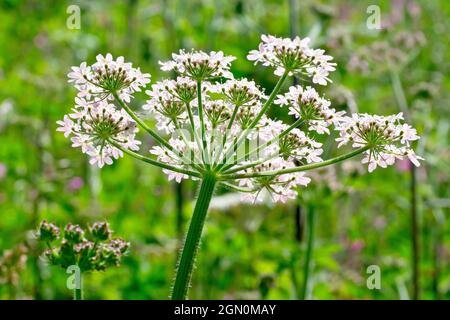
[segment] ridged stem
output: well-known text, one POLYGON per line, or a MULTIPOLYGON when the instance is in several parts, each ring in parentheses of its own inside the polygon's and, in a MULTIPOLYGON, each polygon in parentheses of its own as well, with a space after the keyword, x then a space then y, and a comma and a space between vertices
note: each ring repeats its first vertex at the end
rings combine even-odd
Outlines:
POLYGON ((182 252, 181 257, 179 262, 172 294, 172 300, 183 300, 187 298, 188 289, 190 284, 193 268, 201 237, 209 206, 215 187, 217 181, 215 176, 212 174, 206 174, 202 181, 199 193, 194 210, 182 252))

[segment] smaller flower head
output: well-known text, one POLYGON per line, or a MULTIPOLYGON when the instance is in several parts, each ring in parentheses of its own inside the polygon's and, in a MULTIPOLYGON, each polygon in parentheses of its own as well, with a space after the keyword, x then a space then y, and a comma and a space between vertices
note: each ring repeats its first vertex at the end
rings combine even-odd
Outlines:
MULTIPOLYGON (((185 169, 189 169, 191 164, 197 159, 201 158, 201 155, 196 143, 192 141, 185 143, 183 139, 171 138, 169 141, 170 145, 174 148, 174 152, 165 148, 158 146, 154 146, 150 151, 150 153, 157 156, 157 160, 161 162, 169 164, 177 167, 185 169), (189 161, 187 162, 180 160, 176 153, 184 155, 189 161)), ((181 182, 181 180, 190 178, 187 175, 169 170, 163 169, 163 172, 168 175, 168 181, 174 180, 177 182, 181 182)))
POLYGON ((338 129, 340 132, 340 137, 335 140, 339 142, 339 146, 349 143, 356 148, 367 146, 371 148, 365 152, 365 157, 361 163, 368 163, 370 173, 378 166, 385 168, 389 165, 394 164, 396 159, 402 159, 406 157, 417 166, 421 165, 418 160, 424 159, 416 155, 410 146, 411 142, 419 139, 416 130, 407 124, 402 123, 403 117, 401 112, 400 114, 389 116, 381 116, 365 114, 354 114, 350 117, 344 117, 338 129))
POLYGON ((323 160, 319 157, 323 153, 322 144, 317 142, 310 138, 306 136, 304 132, 296 128, 291 131, 291 132, 280 139, 279 144, 279 153, 285 160, 289 159, 294 160, 298 163, 308 163, 319 162, 323 160))
POLYGON ((250 105, 245 105, 240 107, 237 112, 236 116, 236 120, 242 129, 245 129, 249 127, 255 119, 256 117, 259 113, 261 109, 261 104, 259 104, 254 106, 250 105))
POLYGON ((111 235, 111 231, 107 222, 96 222, 90 227, 90 231, 95 240, 106 241, 111 235))
POLYGON ((143 109, 152 111, 159 121, 158 122, 161 127, 173 125, 185 120, 187 115, 186 112, 186 104, 182 101, 175 98, 173 96, 167 95, 166 96, 160 95, 157 99, 153 98, 147 101, 147 104, 143 106, 143 109), (162 124, 159 123, 163 120, 162 124))
MULTIPOLYGON (((184 102, 189 103, 197 97, 197 85, 195 81, 188 77, 179 77, 175 80, 163 80, 162 84, 165 90, 175 97, 184 102)), ((204 89, 204 86, 201 87, 204 89)))
POLYGON ((247 57, 249 61, 255 61, 255 64, 259 62, 266 66, 270 66, 275 68, 275 74, 281 76, 287 71, 289 75, 297 74, 306 76, 312 79, 313 83, 324 85, 332 81, 328 78, 329 72, 335 70, 336 63, 329 62, 334 58, 323 53, 326 51, 319 49, 313 49, 309 47, 310 38, 301 39, 297 37, 293 39, 285 38, 279 38, 269 35, 261 35, 262 43, 260 43, 258 50, 252 50, 247 57))
MULTIPOLYGON (((242 186, 248 187, 254 191, 252 192, 244 194, 242 199, 245 201, 262 201, 261 192, 266 191, 270 194, 274 202, 285 202, 289 199, 295 199, 297 196, 297 187, 301 185, 305 186, 312 180, 305 176, 303 172, 296 172, 287 174, 262 176, 255 178, 242 179, 239 183, 242 186)), ((242 172, 249 173, 261 173, 275 171, 273 170, 285 169, 296 166, 292 161, 287 161, 281 158, 276 158, 255 167, 248 169, 242 172)))
POLYGON ((51 242, 59 238, 60 230, 55 224, 51 223, 49 223, 45 220, 43 220, 40 225, 39 227, 38 234, 40 240, 46 242, 51 242))
POLYGON ((64 237, 68 242, 73 243, 80 243, 84 241, 84 232, 82 228, 78 225, 74 225, 69 223, 70 224, 67 224, 64 230, 64 237))
POLYGON ((228 101, 232 104, 236 106, 253 105, 257 104, 260 99, 267 99, 267 97, 262 91, 255 83, 254 81, 250 81, 244 78, 239 80, 233 79, 227 80, 225 83, 212 86, 211 91, 217 93, 224 95, 228 101))
POLYGON ((88 104, 82 99, 77 99, 77 104, 73 110, 75 112, 70 115, 65 115, 64 120, 56 122, 59 126, 57 130, 63 132, 66 137, 72 135, 71 141, 73 142, 72 146, 81 148, 82 152, 89 155, 91 164, 97 163, 100 168, 105 164, 112 164, 112 159, 116 159, 122 156, 122 152, 113 145, 118 144, 125 148, 133 150, 138 150, 141 142, 135 139, 135 135, 138 130, 135 123, 127 113, 123 109, 118 110, 111 104, 109 104, 105 101, 100 101, 88 104))
POLYGON ((217 127, 225 122, 230 119, 231 115, 231 107, 227 105, 226 101, 220 100, 210 100, 205 102, 204 107, 206 115, 209 120, 213 129, 217 127))
POLYGON ((95 100, 112 99, 114 92, 118 94, 120 98, 129 103, 133 93, 141 91, 141 87, 143 87, 150 82, 150 75, 142 73, 139 68, 133 68, 131 63, 125 63, 123 57, 118 57, 115 61, 109 52, 106 56, 100 54, 96 56, 97 62, 88 67, 85 61, 78 67, 72 67, 72 71, 68 74, 69 82, 73 82, 79 91, 79 96, 89 99, 93 96, 95 100))
POLYGON ((314 88, 308 86, 305 89, 298 85, 290 87, 288 92, 283 95, 278 95, 275 103, 281 105, 289 105, 289 114, 293 115, 297 118, 301 118, 308 122, 309 130, 313 130, 320 134, 326 133, 329 134, 329 125, 337 123, 344 114, 343 110, 337 113, 335 109, 329 107, 331 104, 329 100, 322 98, 314 88))
POLYGON ((174 71, 181 75, 181 76, 188 77, 195 80, 206 80, 219 77, 230 78, 234 77, 230 71, 229 72, 231 62, 236 59, 232 56, 225 56, 222 51, 206 53, 201 51, 193 51, 187 52, 183 50, 180 50, 179 54, 172 53, 172 60, 164 62, 160 62, 161 70, 166 71, 174 71))

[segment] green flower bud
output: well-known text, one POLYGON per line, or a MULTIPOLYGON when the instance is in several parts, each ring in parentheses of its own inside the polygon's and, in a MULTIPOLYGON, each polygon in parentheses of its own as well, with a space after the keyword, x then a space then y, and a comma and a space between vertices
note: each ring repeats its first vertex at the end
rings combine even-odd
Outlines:
POLYGON ((95 240, 102 241, 108 240, 111 234, 111 231, 107 222, 95 222, 91 227, 90 229, 91 233, 95 240))
POLYGON ((66 240, 72 243, 79 243, 83 242, 84 238, 84 232, 79 225, 75 225, 68 223, 70 224, 67 224, 64 230, 64 236, 66 240))
POLYGON ((130 243, 125 241, 125 240, 119 238, 117 239, 112 239, 109 245, 112 248, 122 255, 126 253, 130 246, 130 243))
POLYGON ((64 239, 61 243, 59 251, 59 257, 60 257, 59 261, 59 265, 61 265, 61 267, 66 268, 71 265, 77 264, 77 259, 73 246, 73 244, 65 240, 64 239))
POLYGON ((51 242, 55 240, 58 239, 60 231, 58 227, 55 224, 49 223, 45 220, 43 220, 40 225, 38 233, 40 241, 51 242))
POLYGON ((58 265, 59 261, 59 257, 58 253, 53 250, 55 249, 46 249, 48 250, 44 251, 44 256, 50 264, 54 265, 58 265))

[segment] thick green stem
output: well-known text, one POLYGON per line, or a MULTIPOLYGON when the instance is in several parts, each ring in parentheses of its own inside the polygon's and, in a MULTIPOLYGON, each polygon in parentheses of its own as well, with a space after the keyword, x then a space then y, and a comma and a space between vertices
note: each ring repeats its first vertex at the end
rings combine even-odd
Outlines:
POLYGON ((187 294, 190 282, 196 255, 198 249, 203 228, 206 218, 209 206, 214 190, 216 183, 216 177, 212 174, 206 174, 201 184, 200 190, 195 207, 180 259, 176 275, 176 277, 172 293, 172 300, 182 300, 187 298, 187 294))
POLYGON ((314 212, 314 208, 311 206, 309 206, 307 214, 307 234, 308 232, 307 243, 306 254, 304 262, 303 271, 303 279, 302 288, 300 294, 300 299, 304 301, 307 297, 307 294, 309 281, 309 277, 311 269, 311 263, 313 251, 314 241, 314 219, 315 221, 314 212))

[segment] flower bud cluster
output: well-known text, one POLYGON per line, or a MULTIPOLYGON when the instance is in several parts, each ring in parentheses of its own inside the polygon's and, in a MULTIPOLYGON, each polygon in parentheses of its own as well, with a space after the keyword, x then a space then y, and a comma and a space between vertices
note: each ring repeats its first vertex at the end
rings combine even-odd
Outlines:
POLYGON ((44 252, 44 256, 51 264, 66 268, 72 265, 76 265, 80 268, 82 272, 96 271, 102 271, 112 266, 119 266, 122 258, 127 252, 129 248, 129 243, 119 238, 111 238, 112 233, 107 222, 95 222, 85 231, 80 226, 69 223, 64 227, 63 232, 54 224, 43 220, 40 225, 37 233, 38 239, 46 244, 49 248, 44 252))

